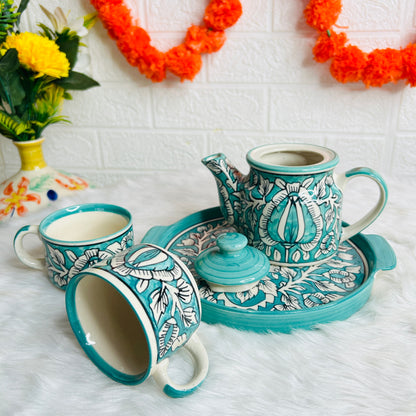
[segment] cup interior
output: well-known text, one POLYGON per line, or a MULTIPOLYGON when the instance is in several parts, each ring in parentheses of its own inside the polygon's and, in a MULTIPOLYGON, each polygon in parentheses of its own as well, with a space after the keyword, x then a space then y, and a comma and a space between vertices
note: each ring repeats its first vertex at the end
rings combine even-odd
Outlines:
POLYGON ((139 319, 131 305, 128 301, 115 287, 105 280, 94 275, 87 274, 78 283, 75 294, 75 310, 80 325, 85 335, 85 340, 90 350, 94 349, 94 355, 100 357, 95 362, 105 373, 111 373, 113 369, 124 375, 142 378, 146 373, 150 365, 150 356, 147 338, 139 319))
POLYGON ((113 206, 107 206, 95 208, 94 205, 86 206, 70 207, 52 214, 42 222, 40 228, 45 237, 50 239, 69 242, 78 242, 101 239, 119 232, 129 225, 131 218, 130 214, 121 207, 113 206))

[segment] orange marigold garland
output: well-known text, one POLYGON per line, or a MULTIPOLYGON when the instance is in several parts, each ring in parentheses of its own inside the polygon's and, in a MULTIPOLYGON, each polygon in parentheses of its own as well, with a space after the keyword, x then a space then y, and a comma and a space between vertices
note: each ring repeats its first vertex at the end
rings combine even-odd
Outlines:
POLYGON ((403 80, 412 87, 416 86, 416 45, 410 44, 405 48, 397 50, 392 48, 376 49, 369 53, 362 52, 357 46, 349 45, 347 36, 344 32, 337 33, 333 29, 342 10, 342 0, 311 0, 303 11, 307 23, 319 32, 319 36, 313 49, 314 59, 321 63, 331 60, 330 73, 337 81, 344 83, 362 81, 366 87, 380 87, 388 83, 403 80))
POLYGON ((225 30, 236 23, 242 14, 242 7, 239 0, 211 0, 205 11, 202 26, 193 25, 188 28, 184 42, 164 53, 151 45, 151 38, 145 30, 134 23, 130 11, 125 5, 123 0, 90 0, 97 11, 98 15, 111 38, 115 40, 120 51, 126 58, 130 65, 137 67, 139 71, 154 82, 160 82, 164 80, 168 71, 179 77, 181 81, 192 80, 202 67, 201 54, 216 52, 222 47, 226 39, 225 30))

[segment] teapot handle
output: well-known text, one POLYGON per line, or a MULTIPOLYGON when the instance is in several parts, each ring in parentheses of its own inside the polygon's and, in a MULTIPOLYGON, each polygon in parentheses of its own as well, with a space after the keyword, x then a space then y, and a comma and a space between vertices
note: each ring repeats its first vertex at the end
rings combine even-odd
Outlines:
POLYGON ((209 365, 208 355, 204 346, 195 333, 184 346, 191 354, 194 361, 195 368, 193 378, 188 383, 179 385, 173 382, 170 378, 168 374, 169 359, 166 359, 159 363, 154 373, 152 374, 155 380, 162 388, 165 394, 171 397, 176 398, 184 397, 195 391, 201 384, 204 380, 207 374, 209 365))
POLYGON ((384 180, 377 172, 370 168, 364 167, 357 167, 359 168, 354 168, 336 176, 336 182, 341 191, 351 179, 358 176, 364 176, 372 180, 377 183, 379 190, 379 197, 375 206, 363 217, 352 224, 342 228, 341 242, 347 240, 360 232, 371 224, 380 214, 386 205, 388 194, 387 186, 384 180))

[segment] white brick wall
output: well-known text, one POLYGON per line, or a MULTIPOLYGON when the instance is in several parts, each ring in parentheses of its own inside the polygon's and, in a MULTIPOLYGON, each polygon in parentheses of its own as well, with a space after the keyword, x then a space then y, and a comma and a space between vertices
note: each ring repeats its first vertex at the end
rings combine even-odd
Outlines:
MULTIPOLYGON (((311 50, 316 33, 305 24, 302 13, 308 0, 242 0, 244 13, 238 23, 227 31, 228 41, 218 53, 203 57, 203 68, 194 81, 181 83, 173 76, 160 84, 153 84, 135 69, 129 66, 99 22, 90 33, 88 41, 91 58, 90 74, 101 83, 101 87, 74 94, 74 100, 65 104, 64 113, 70 117, 72 125, 54 125, 45 132, 44 154, 49 165, 80 173, 100 183, 107 183, 126 175, 136 177, 147 171, 153 172, 171 170, 202 170, 200 159, 213 152, 224 151, 244 170, 244 155, 251 148, 259 144, 283 141, 310 142, 325 145, 336 150, 341 156, 340 170, 363 164, 372 167, 387 175, 403 175, 416 178, 416 90, 402 84, 366 89, 360 85, 340 85, 331 78, 327 66, 313 62, 311 50)), ((343 0, 344 10, 338 21, 339 25, 348 26, 350 38, 364 50, 387 46, 398 48, 416 40, 416 8, 414 0, 343 0)), ((151 34, 155 46, 165 50, 179 43, 190 23, 199 23, 208 0, 125 0, 151 34)), ((0 180, 19 168, 18 156, 14 146, 7 139, 0 139, 0 180)), ((75 17, 94 10, 87 0, 42 0, 42 4, 52 11, 58 5, 75 17)), ((45 19, 38 8, 39 0, 33 0, 24 22, 35 29, 34 22, 45 19)))

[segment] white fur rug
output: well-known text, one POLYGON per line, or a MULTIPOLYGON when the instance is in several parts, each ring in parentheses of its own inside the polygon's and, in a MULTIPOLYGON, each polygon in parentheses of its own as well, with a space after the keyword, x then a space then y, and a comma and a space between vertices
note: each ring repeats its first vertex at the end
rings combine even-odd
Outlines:
MULTIPOLYGON (((365 307, 346 321, 327 324, 314 331, 297 330, 291 334, 260 334, 235 330, 225 326, 202 323, 198 332, 207 349, 210 359, 210 371, 202 387, 191 396, 181 399, 172 399, 163 395, 152 378, 137 386, 125 386, 108 379, 87 359, 71 330, 66 316, 63 292, 53 287, 42 272, 27 268, 18 261, 13 251, 12 240, 18 228, 28 223, 37 224, 48 213, 55 209, 81 202, 108 202, 124 206, 132 211, 137 243, 151 226, 170 224, 189 214, 218 204, 214 180, 202 169, 196 173, 144 175, 135 181, 125 181, 114 186, 82 192, 41 212, 0 225, 0 416, 111 415, 287 415, 416 415, 416 194, 410 181, 389 179, 390 198, 383 215, 365 232, 379 234, 389 241, 396 253, 398 261, 396 270, 378 273, 371 297, 365 307), (195 177, 202 179, 202 185, 196 183, 195 177)), ((181 353, 172 362, 172 376, 184 380, 191 370, 188 357, 181 353)), ((357 215, 366 205, 360 196, 347 210, 357 215)), ((35 248, 38 244, 35 237, 27 243, 35 248)))

